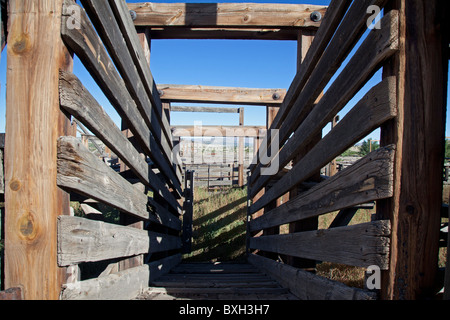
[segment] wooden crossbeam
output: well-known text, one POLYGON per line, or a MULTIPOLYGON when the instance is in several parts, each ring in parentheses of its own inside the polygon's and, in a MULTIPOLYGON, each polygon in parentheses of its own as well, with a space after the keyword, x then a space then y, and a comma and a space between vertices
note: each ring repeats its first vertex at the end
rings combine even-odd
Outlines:
POLYGON ((157 86, 161 95, 161 99, 165 102, 207 103, 230 104, 253 105, 278 105, 282 103, 286 94, 286 89, 265 89, 247 88, 225 87, 190 85, 181 85, 161 84, 157 86))
POLYGON ((264 136, 266 130, 265 127, 259 126, 197 126, 199 127, 191 126, 177 126, 172 128, 172 133, 174 137, 186 136, 197 137, 202 137, 200 136, 209 137, 255 137, 264 136))
POLYGON ((168 26, 185 27, 239 27, 243 28, 260 27, 276 28, 285 27, 312 27, 319 28, 321 20, 312 19, 312 13, 315 11, 320 12, 322 18, 325 14, 327 7, 323 6, 299 4, 279 4, 243 3, 131 3, 127 6, 136 13, 135 25, 139 26, 162 27, 168 26))

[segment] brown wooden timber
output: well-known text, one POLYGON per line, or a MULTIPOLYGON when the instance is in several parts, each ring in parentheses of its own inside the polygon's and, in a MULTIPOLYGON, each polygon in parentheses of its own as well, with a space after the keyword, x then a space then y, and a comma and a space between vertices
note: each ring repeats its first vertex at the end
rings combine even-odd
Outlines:
POLYGON ((265 105, 270 104, 277 105, 282 103, 286 93, 286 89, 268 89, 246 88, 224 87, 193 85, 182 85, 158 84, 158 88, 161 92, 161 99, 164 101, 174 102, 203 103, 236 104, 247 105, 265 105))
MULTIPOLYGON (((72 16, 64 16, 63 20, 61 33, 64 40, 69 46, 74 51, 91 74, 113 106, 122 117, 127 120, 131 130, 145 152, 155 163, 160 168, 163 175, 167 178, 169 185, 176 189, 180 195, 182 192, 180 183, 181 179, 181 174, 172 167, 167 160, 159 144, 156 140, 154 136, 150 134, 148 127, 138 110, 135 102, 126 88, 124 83, 114 66, 114 65, 86 15, 83 9, 80 9, 81 14, 80 21, 80 28, 69 28, 66 26, 67 20, 72 16)), ((73 2, 67 1, 67 5, 73 2)))
POLYGON ((202 137, 200 136, 211 137, 259 137, 264 135, 266 131, 265 127, 259 126, 200 126, 196 127, 190 126, 172 126, 173 136, 177 137, 179 136, 202 137))
POLYGON ((335 228, 301 232, 279 235, 257 237, 250 239, 250 248, 291 256, 343 264, 361 267, 368 267, 372 265, 377 265, 382 270, 388 270, 388 265, 390 225, 389 220, 380 220, 378 221, 355 225, 335 228))
POLYGON ((324 214, 371 201, 392 197, 393 193, 393 163, 395 151, 395 146, 391 145, 377 150, 331 178, 315 186, 310 189, 262 216, 250 222, 249 229, 253 232, 274 226, 288 223, 307 218, 324 214))
POLYGON ((272 28, 287 27, 319 27, 321 23, 312 21, 311 14, 314 11, 319 11, 324 17, 327 7, 323 6, 296 4, 276 4, 246 3, 130 3, 127 7, 137 13, 137 19, 133 22, 138 26, 161 27, 171 26, 182 27, 264 27, 272 28))
POLYGON ((443 144, 444 138, 448 61, 445 51, 448 47, 444 26, 448 16, 448 3, 440 1, 392 0, 386 11, 394 9, 400 12, 400 51, 384 69, 384 76, 396 75, 397 82, 398 117, 388 123, 382 128, 381 135, 382 145, 396 143, 398 147, 395 163, 394 197, 385 203, 377 204, 379 219, 391 219, 392 229, 390 270, 383 274, 382 299, 403 299, 412 300, 434 295, 433 290, 437 269, 440 217, 440 209, 442 202, 442 166, 444 154, 443 144))
POLYGON ((56 219, 58 215, 69 213, 69 196, 60 191, 56 184, 56 143, 59 135, 69 133, 66 118, 60 113, 58 87, 59 69, 71 70, 72 60, 59 36, 61 27, 62 0, 40 2, 14 0, 9 2, 9 16, 6 121, 5 170, 5 198, 7 214, 5 218, 5 288, 21 287, 24 299, 58 299, 61 285, 65 280, 64 269, 58 268, 56 260, 56 219))

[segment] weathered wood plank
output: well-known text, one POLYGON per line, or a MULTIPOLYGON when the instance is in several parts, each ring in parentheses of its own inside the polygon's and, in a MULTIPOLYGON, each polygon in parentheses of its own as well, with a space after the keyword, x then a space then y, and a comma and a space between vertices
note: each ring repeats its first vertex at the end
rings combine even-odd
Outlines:
POLYGON ((389 220, 381 220, 362 224, 314 231, 309 231, 280 235, 272 235, 250 238, 250 248, 297 257, 312 259, 361 267, 368 267, 372 265, 377 265, 382 270, 388 270, 390 225, 389 220))
MULTIPOLYGON (((80 8, 80 28, 69 28, 68 19, 77 19, 68 15, 63 16, 61 35, 66 44, 75 52, 102 90, 113 106, 122 117, 128 121, 130 128, 140 145, 166 178, 170 186, 173 187, 180 196, 182 192, 180 183, 181 177, 175 175, 174 170, 165 157, 158 143, 153 135, 151 135, 148 127, 141 115, 134 100, 126 88, 124 81, 121 78, 96 32, 89 21, 84 10, 80 8)), ((65 0, 65 6, 73 5, 73 1, 65 0)))
POLYGON ((128 139, 126 139, 119 129, 94 98, 75 75, 65 72, 60 72, 60 80, 59 84, 60 90, 60 104, 62 108, 74 116, 80 121, 100 139, 127 164, 140 179, 146 185, 165 198, 168 203, 175 209, 179 208, 178 202, 158 176, 153 172, 128 139))
POLYGON ((77 217, 61 216, 58 219, 58 264, 61 266, 67 266, 87 262, 99 261, 142 254, 160 252, 181 248, 181 239, 178 237, 117 225, 77 217))
POLYGON ((395 146, 391 145, 377 150, 331 178, 313 187, 306 192, 302 193, 296 197, 249 223, 251 232, 312 217, 371 201, 392 197, 393 195, 393 164, 395 153, 395 146))
POLYGON ((161 93, 161 99, 164 101, 174 102, 205 103, 233 104, 250 105, 263 105, 272 104, 277 105, 282 103, 286 93, 286 89, 267 89, 247 88, 225 87, 186 85, 158 84, 158 89, 161 93))
POLYGON ((397 110, 395 94, 395 89, 386 96, 373 97, 370 92, 356 104, 354 108, 318 143, 301 160, 252 206, 251 213, 255 212, 262 208, 272 200, 282 195, 294 186, 304 181, 314 172, 320 169, 328 163, 364 137, 387 121, 393 118, 397 115, 397 110))
MULTIPOLYGON (((305 119, 295 131, 294 135, 300 139, 290 139, 285 146, 278 157, 280 167, 284 167, 291 159, 294 155, 298 154, 303 145, 307 145, 313 138, 351 99, 370 78, 382 62, 394 54, 398 49, 399 42, 398 25, 398 12, 391 12, 380 22, 382 26, 381 30, 374 29, 368 36, 340 74, 317 104, 308 115, 305 115, 305 119)), ((290 134, 293 127, 292 123, 296 120, 286 119, 281 128, 279 133, 281 141, 284 141, 286 136, 290 134)), ((386 84, 379 87, 376 91, 395 91, 395 79, 386 80, 386 84)), ((252 174, 252 184, 258 179, 260 164, 252 174)), ((294 106, 298 103, 302 104, 306 103, 304 98, 306 95, 302 93, 294 106)), ((379 92, 380 95, 388 94, 384 92, 379 92)), ((312 108, 302 107, 307 111, 312 108)))
POLYGON ((167 26, 186 27, 266 27, 270 28, 289 27, 320 27, 321 21, 316 22, 311 20, 311 13, 318 10, 324 17, 327 7, 323 6, 296 4, 276 4, 246 3, 135 3, 131 3, 127 6, 138 14, 134 23, 138 26, 163 27, 167 26))
POLYGON ((174 137, 186 136, 191 137, 202 137, 200 136, 209 137, 259 137, 264 136, 266 131, 265 127, 257 126, 191 126, 173 126, 172 128, 174 137))
POLYGON ((58 299, 64 271, 58 267, 56 259, 56 217, 69 211, 68 195, 64 194, 56 185, 56 140, 66 129, 64 123, 66 119, 59 110, 58 77, 59 69, 71 70, 72 60, 60 37, 62 1, 33 1, 15 0, 9 1, 8 32, 8 58, 6 96, 5 187, 5 203, 6 207, 5 226, 4 287, 9 288, 21 286, 24 300, 58 299))
POLYGON ((147 209, 147 196, 132 185, 104 163, 88 150, 80 141, 73 137, 60 137, 58 140, 58 167, 57 184, 61 187, 81 194, 107 204, 129 214, 145 219, 149 219, 149 213, 147 209))
POLYGON ((297 268, 260 256, 254 254, 250 254, 247 260, 262 271, 267 273, 278 281, 279 283, 287 288, 301 300, 371 300, 376 299, 377 294, 356 288, 349 287, 339 282, 331 280, 297 268))
POLYGON ((74 283, 63 285, 61 296, 61 300, 128 300, 134 298, 145 289, 149 286, 150 282, 167 273, 175 266, 181 262, 181 255, 178 254, 149 264, 144 265, 139 267, 133 268, 103 277, 74 283))
MULTIPOLYGON (((450 237, 448 231, 447 232, 447 258, 445 271, 444 288, 444 294, 443 299, 446 300, 450 300, 450 237)), ((449 220, 450 218, 450 208, 449 206, 448 214, 449 220)))

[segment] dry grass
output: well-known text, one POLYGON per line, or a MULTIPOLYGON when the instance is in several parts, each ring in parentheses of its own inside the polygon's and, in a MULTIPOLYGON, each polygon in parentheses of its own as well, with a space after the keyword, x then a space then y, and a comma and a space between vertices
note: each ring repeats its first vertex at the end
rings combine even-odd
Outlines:
POLYGON ((193 230, 192 253, 183 257, 187 261, 218 261, 241 260, 245 259, 246 211, 246 202, 247 196, 246 189, 234 188, 228 188, 221 191, 208 192, 205 188, 196 188, 194 194, 193 230))

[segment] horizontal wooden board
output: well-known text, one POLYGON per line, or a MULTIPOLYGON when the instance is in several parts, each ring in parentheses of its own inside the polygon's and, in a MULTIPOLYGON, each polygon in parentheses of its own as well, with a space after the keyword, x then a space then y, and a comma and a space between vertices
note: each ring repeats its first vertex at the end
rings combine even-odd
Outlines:
POLYGON ((324 16, 327 8, 323 6, 296 4, 273 4, 251 3, 128 3, 130 10, 136 11, 137 17, 134 23, 138 26, 145 26, 158 27, 162 26, 193 27, 268 27, 272 28, 285 27, 319 27, 321 22, 316 22, 311 20, 311 12, 318 11, 324 16))
POLYGON ((58 158, 57 163, 58 167, 57 182, 58 186, 73 191, 111 206, 129 214, 145 219, 149 219, 149 213, 147 209, 147 196, 122 177, 93 154, 75 137, 60 137, 58 140, 58 158))
POLYGON ((392 145, 378 149, 349 167, 341 171, 336 175, 311 188, 311 189, 299 195, 250 222, 249 227, 251 231, 256 231, 276 226, 293 222, 350 207, 363 203, 388 198, 393 196, 393 173, 395 150, 395 146, 392 145))
POLYGON ((178 137, 264 137, 267 128, 260 126, 196 126, 172 126, 173 136, 178 137))
POLYGON ((382 270, 387 270, 389 266, 389 249, 390 221, 377 221, 356 225, 288 234, 256 237, 250 239, 250 248, 254 249, 297 257, 361 267, 368 267, 374 265, 378 266, 382 270))
POLYGON ((78 264, 84 262, 90 262, 106 260, 115 258, 128 257, 143 254, 173 250, 181 248, 181 241, 179 237, 156 233, 129 227, 111 224, 99 221, 90 220, 78 217, 64 216, 58 217, 58 262, 59 266, 66 266, 78 264))
POLYGON ((286 93, 286 89, 268 89, 246 88, 224 87, 189 85, 158 84, 158 90, 160 90, 162 100, 169 102, 209 103, 228 104, 253 105, 263 105, 272 104, 277 105, 282 103, 286 93))
POLYGON ((342 283, 328 279, 300 269, 254 254, 249 254, 248 261, 252 264, 278 281, 279 283, 287 288, 301 300, 375 300, 377 294, 360 289, 347 286, 342 283))
POLYGON ((158 27, 150 29, 151 39, 223 39, 246 40, 285 40, 296 41, 298 38, 298 31, 296 28, 280 29, 270 29, 266 28, 262 29, 236 28, 199 28, 177 27, 158 27))
POLYGON ((115 274, 111 274, 107 276, 78 282, 63 285, 61 295, 61 300, 129 300, 134 298, 149 286, 150 282, 167 273, 175 266, 181 262, 181 255, 177 254, 149 264, 125 270, 115 274))
POLYGON ((170 109, 171 112, 186 112, 217 113, 239 113, 240 108, 233 108, 213 107, 200 107, 180 106, 171 106, 170 109))

